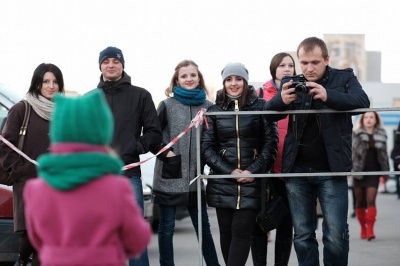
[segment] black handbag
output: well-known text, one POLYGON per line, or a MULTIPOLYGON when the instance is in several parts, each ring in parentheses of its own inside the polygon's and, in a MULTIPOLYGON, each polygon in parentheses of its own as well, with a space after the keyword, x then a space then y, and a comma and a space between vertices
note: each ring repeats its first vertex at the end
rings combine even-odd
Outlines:
MULTIPOLYGON (((25 112, 23 121, 20 129, 19 136, 18 149, 21 151, 24 145, 25 137, 27 131, 27 127, 29 120, 30 116, 31 108, 30 104, 26 101, 24 99, 25 108, 25 112)), ((9 172, 0 166, 0 184, 3 184, 8 186, 12 186, 14 181, 12 177, 9 172)))
POLYGON ((260 213, 256 216, 256 221, 261 230, 265 233, 277 228, 287 217, 289 214, 290 216, 289 210, 284 203, 281 197, 277 195, 276 190, 272 182, 268 182, 267 178, 262 178, 261 185, 261 209, 260 213), (267 189, 267 182, 269 187, 267 189))

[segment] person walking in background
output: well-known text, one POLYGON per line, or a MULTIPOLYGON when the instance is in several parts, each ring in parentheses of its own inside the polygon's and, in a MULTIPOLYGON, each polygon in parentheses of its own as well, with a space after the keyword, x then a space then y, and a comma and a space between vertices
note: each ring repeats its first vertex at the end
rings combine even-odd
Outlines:
MULTIPOLYGON (((158 234, 160 261, 160 266, 170 266, 174 265, 173 237, 175 225, 176 206, 186 206, 190 216, 197 235, 198 229, 197 183, 189 184, 197 175, 196 130, 191 130, 179 139, 163 159, 156 159, 153 184, 153 201, 158 204, 160 212, 158 234)), ((184 60, 177 65, 169 86, 165 92, 167 99, 161 102, 157 109, 163 135, 163 142, 165 146, 188 127, 191 121, 202 108, 206 109, 213 104, 206 99, 208 93, 203 76, 196 63, 190 60, 184 60)), ((202 218, 203 254, 207 265, 219 265, 216 251, 210 228, 205 199, 204 186, 202 181, 202 199, 201 210, 202 218)))
MULTIPOLYGON (((316 239, 316 212, 317 198, 320 203, 324 218, 322 225, 323 239, 324 266, 341 266, 348 265, 349 239, 349 233, 347 220, 348 210, 348 185, 346 176, 307 176, 303 177, 285 177, 287 192, 294 230, 294 244, 299 266, 312 265, 319 265, 319 258, 318 243, 316 239)), ((303 76, 284 78, 281 83, 281 87, 276 95, 266 103, 266 110, 284 111, 289 110, 307 110, 332 109, 343 111, 369 107, 370 103, 367 95, 351 69, 340 70, 329 67, 329 56, 327 47, 324 41, 314 36, 303 40, 296 49, 303 76)), ((342 113, 326 113, 290 114, 287 134, 284 143, 282 173, 348 172, 352 170, 351 149, 352 125, 351 114, 344 112, 342 113)), ((277 114, 275 119, 284 118, 289 114, 277 114)))
MULTIPOLYGON (((392 160, 393 160, 393 165, 394 171, 399 171, 400 169, 400 121, 397 129, 395 133, 394 142, 394 146, 392 150, 390 155, 392 160)), ((396 175, 396 188, 397 198, 400 199, 400 182, 399 175, 396 175)))
MULTIPOLYGON (((201 144, 202 159, 210 168, 210 174, 225 175, 243 175, 239 178, 210 178, 207 183, 206 196, 209 206, 215 207, 220 231, 220 243, 223 256, 226 265, 231 266, 235 265, 240 266, 245 265, 249 254, 253 232, 260 206, 260 194, 261 190, 260 179, 255 179, 250 175, 265 173, 272 168, 277 151, 278 135, 276 123, 268 121, 265 115, 257 114, 249 115, 210 115, 206 116, 209 128, 203 126, 201 144)), ((248 85, 248 71, 242 63, 228 63, 222 71, 223 88, 217 92, 216 103, 208 108, 208 112, 215 112, 232 111, 236 112, 249 111, 262 111, 266 101, 258 97, 253 87, 248 85)))
MULTIPOLYGON (((32 110, 30 115, 26 133, 24 145, 22 151, 34 160, 41 154, 48 152, 50 141, 48 136, 49 130, 49 123, 53 110, 53 97, 59 93, 64 93, 64 82, 61 70, 55 64, 41 63, 34 71, 29 88, 25 98, 32 110)), ((26 181, 37 176, 35 165, 29 162, 17 153, 9 148, 5 143, 0 142, 0 156, 1 166, 9 171, 14 180, 13 187, 13 211, 14 231, 21 233, 19 248, 19 258, 16 265, 27 265, 30 259, 31 254, 33 253, 33 258, 32 265, 40 265, 37 254, 28 237, 27 228, 25 220, 24 210, 25 202, 23 198, 23 191, 26 181)), ((21 100, 10 109, 7 121, 1 135, 17 147, 18 145, 20 130, 26 109, 24 104, 21 100)))
MULTIPOLYGON (((125 63, 124 57, 122 52, 119 48, 113 47, 107 47, 99 54, 99 66, 102 74, 97 87, 102 89, 113 114, 115 126, 114 135, 111 146, 119 155, 125 164, 132 164, 140 161, 139 154, 144 154, 150 151, 155 155, 160 149, 162 141, 162 136, 159 122, 155 106, 150 93, 143 88, 131 85, 131 77, 124 71, 125 63)), ((141 174, 140 166, 125 170, 124 175, 128 177, 135 192, 136 198, 139 205, 143 211, 143 196, 141 174)), ((130 260, 129 265, 142 266, 149 266, 147 248, 139 258, 130 260)))
POLYGON ((38 172, 39 178, 27 182, 24 192, 26 207, 25 211, 29 237, 34 247, 38 250, 42 265, 116 265, 125 266, 127 258, 139 255, 146 247, 150 241, 152 234, 150 226, 142 216, 140 208, 132 196, 133 192, 129 180, 121 175, 123 163, 109 147, 113 134, 113 118, 103 94, 99 89, 83 96, 70 98, 62 96, 55 96, 55 109, 50 126, 50 136, 51 142, 50 153, 40 156, 38 160, 38 172))
MULTIPOLYGON (((377 112, 367 112, 361 115, 355 128, 353 133, 352 150, 353 167, 352 171, 357 172, 380 171, 389 171, 389 164, 387 146, 387 136, 386 131, 382 125, 381 119, 377 112)), ((371 240, 375 238, 374 225, 377 213, 376 200, 380 177, 379 175, 373 176, 370 175, 362 176, 353 175, 354 184, 354 188, 356 199, 356 215, 361 227, 361 238, 371 240)))
MULTIPOLYGON (((284 76, 291 76, 296 75, 295 64, 294 60, 290 54, 282 52, 275 55, 270 62, 270 72, 272 79, 268 80, 260 89, 258 93, 259 97, 263 98, 268 101, 276 95, 281 85, 281 81, 284 76)), ((287 266, 290 257, 293 237, 293 228, 290 216, 276 229, 275 250, 275 266, 287 266)), ((267 265, 267 248, 268 240, 265 234, 256 226, 251 248, 254 266, 263 266, 267 265)), ((282 173, 282 153, 284 145, 284 140, 287 133, 288 117, 277 122, 279 136, 278 151, 274 165, 272 169, 273 173, 282 173)), ((272 181, 278 195, 282 197, 283 201, 289 210, 289 206, 284 179, 278 178, 272 178, 267 181, 272 181)))

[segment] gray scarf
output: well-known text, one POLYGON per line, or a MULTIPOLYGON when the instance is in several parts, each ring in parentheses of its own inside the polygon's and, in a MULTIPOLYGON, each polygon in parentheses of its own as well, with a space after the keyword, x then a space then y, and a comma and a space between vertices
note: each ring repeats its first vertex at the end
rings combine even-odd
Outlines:
POLYGON ((41 95, 38 95, 38 98, 33 95, 29 93, 26 96, 26 98, 27 102, 31 105, 34 111, 41 117, 46 120, 50 121, 54 106, 54 103, 41 95))

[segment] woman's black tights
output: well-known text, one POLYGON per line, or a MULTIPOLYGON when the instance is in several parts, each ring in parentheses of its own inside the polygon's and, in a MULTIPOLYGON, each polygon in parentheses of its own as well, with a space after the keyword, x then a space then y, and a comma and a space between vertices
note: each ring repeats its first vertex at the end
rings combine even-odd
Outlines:
POLYGON ((255 223, 255 219, 257 214, 257 210, 243 209, 227 209, 217 208, 216 210, 220 233, 220 244, 224 260, 227 266, 244 266, 248 258, 255 223))

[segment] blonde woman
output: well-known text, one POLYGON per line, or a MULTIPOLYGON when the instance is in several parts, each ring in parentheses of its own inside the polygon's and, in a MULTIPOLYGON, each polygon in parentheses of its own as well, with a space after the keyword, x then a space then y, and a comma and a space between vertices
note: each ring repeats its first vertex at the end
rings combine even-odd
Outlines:
MULTIPOLYGON (((160 256, 159 261, 161 266, 174 265, 173 237, 175 225, 176 206, 186 206, 197 234, 198 228, 197 183, 190 184, 197 174, 196 130, 191 130, 180 139, 167 153, 166 157, 157 159, 155 166, 153 185, 154 202, 159 205, 160 215, 158 235, 159 252, 160 256)), ((161 102, 157 110, 161 126, 164 144, 168 144, 171 140, 185 130, 200 109, 209 107, 213 104, 206 99, 208 93, 203 76, 196 63, 191 60, 184 60, 177 64, 168 88, 164 91, 168 98, 161 102)), ((211 232, 204 195, 204 185, 202 185, 203 202, 201 207, 202 217, 203 243, 203 253, 205 261, 208 266, 219 264, 211 232)))

